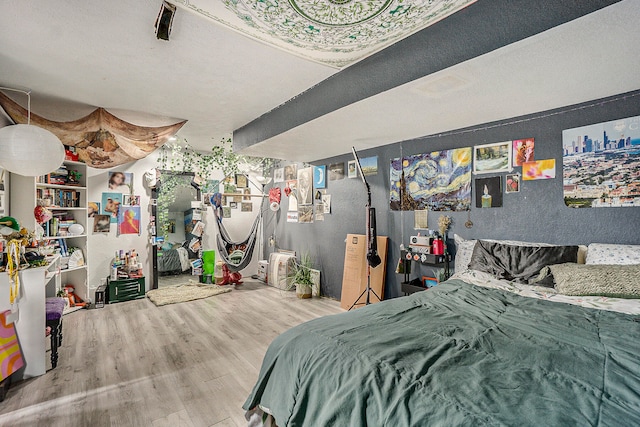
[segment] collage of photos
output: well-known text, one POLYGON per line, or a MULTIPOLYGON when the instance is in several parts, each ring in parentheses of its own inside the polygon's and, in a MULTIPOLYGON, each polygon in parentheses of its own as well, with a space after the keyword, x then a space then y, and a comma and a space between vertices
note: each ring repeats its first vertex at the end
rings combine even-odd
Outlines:
POLYGON ((88 202, 88 216, 94 219, 93 233, 109 233, 111 230, 111 224, 115 224, 116 232, 117 235, 126 234, 141 234, 141 201, 140 196, 133 193, 133 173, 116 171, 113 171, 108 173, 108 179, 105 187, 106 191, 102 192, 101 200, 88 202))

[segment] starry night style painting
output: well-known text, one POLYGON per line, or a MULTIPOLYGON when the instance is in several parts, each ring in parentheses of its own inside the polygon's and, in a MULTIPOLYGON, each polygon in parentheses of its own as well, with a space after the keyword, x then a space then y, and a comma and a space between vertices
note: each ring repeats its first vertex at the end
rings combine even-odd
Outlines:
POLYGON ((467 147, 402 157, 391 160, 390 175, 390 209, 395 210, 417 210, 428 209, 434 211, 464 211, 470 209, 471 201, 471 190, 472 152, 471 147, 467 147))

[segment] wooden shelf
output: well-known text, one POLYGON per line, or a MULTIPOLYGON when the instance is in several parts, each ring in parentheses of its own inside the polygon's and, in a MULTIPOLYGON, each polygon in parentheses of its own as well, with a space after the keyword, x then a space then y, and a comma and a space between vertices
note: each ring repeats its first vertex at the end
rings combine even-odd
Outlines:
POLYGON ((36 183, 36 187, 39 188, 50 188, 54 189, 73 190, 85 190, 88 188, 84 186, 67 185, 61 184, 36 183))

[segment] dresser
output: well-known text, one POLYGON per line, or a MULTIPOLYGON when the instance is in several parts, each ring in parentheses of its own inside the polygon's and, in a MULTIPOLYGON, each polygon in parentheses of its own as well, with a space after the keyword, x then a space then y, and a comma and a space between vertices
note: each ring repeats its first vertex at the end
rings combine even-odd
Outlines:
POLYGON ((134 278, 115 280, 107 279, 107 303, 113 303, 131 300, 144 297, 145 295, 145 280, 144 276, 139 278, 134 278))

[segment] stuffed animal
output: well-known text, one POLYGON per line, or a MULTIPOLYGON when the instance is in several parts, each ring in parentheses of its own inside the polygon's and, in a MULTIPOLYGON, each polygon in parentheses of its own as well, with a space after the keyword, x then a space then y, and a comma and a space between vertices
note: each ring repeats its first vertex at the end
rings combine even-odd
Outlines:
POLYGON ((69 302, 69 307, 83 307, 88 308, 88 303, 83 301, 75 292, 75 288, 71 285, 68 284, 64 286, 64 291, 65 295, 69 302))
POLYGON ((242 274, 238 272, 232 272, 225 263, 222 267, 223 275, 222 279, 220 281, 216 280, 216 284, 221 285, 233 284, 240 285, 242 284, 242 274))

